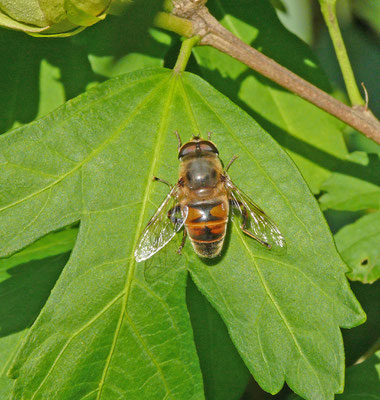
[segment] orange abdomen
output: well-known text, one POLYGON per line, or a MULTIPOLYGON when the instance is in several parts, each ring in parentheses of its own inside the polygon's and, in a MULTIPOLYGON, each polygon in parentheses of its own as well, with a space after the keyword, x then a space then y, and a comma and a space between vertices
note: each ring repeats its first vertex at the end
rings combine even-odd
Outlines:
POLYGON ((212 258, 218 256, 222 248, 225 236, 228 219, 229 207, 227 198, 216 198, 208 201, 201 201, 188 204, 188 214, 185 225, 193 246, 196 253, 202 257, 212 258))

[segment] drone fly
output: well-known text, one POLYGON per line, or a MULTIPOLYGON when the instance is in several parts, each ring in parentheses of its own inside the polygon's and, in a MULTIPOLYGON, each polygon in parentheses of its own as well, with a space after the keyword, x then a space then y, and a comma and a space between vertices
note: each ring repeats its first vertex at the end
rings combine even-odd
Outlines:
POLYGON ((169 193, 147 225, 140 238, 135 253, 135 258, 137 262, 146 260, 163 248, 183 228, 183 238, 178 253, 182 250, 188 235, 194 250, 200 257, 209 258, 217 257, 221 253, 226 233, 227 225, 231 212, 239 215, 241 219, 241 230, 247 235, 268 249, 284 249, 286 245, 284 238, 277 227, 271 220, 250 198, 240 191, 227 174, 229 168, 236 157, 232 159, 224 170, 219 156, 218 149, 210 139, 210 133, 207 140, 197 137, 182 145, 180 137, 176 131, 179 144, 178 158, 180 162, 178 182, 173 186, 158 178, 154 179, 168 184, 171 188, 169 193))

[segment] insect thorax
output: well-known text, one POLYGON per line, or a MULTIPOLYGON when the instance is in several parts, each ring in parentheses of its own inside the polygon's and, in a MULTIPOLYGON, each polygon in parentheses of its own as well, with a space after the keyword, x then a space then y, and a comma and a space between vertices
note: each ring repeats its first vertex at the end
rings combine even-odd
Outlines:
POLYGON ((189 157, 182 161, 180 169, 180 176, 183 178, 185 186, 192 190, 198 190, 204 188, 215 188, 220 181, 220 172, 222 168, 220 161, 217 156, 209 155, 201 157, 189 157))

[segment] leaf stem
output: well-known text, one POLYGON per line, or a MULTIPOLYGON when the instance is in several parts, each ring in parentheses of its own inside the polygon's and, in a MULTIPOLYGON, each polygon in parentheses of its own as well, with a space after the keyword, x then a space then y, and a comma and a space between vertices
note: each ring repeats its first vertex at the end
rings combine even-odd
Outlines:
POLYGON ((193 26, 192 22, 186 19, 178 17, 174 15, 164 12, 158 12, 154 20, 154 25, 160 28, 174 32, 180 35, 185 37, 189 37, 193 36, 193 26))
POLYGON ((336 15, 336 0, 319 0, 320 2, 321 10, 331 38, 340 67, 350 101, 353 106, 358 105, 364 105, 365 103, 361 95, 358 87, 356 83, 352 68, 349 60, 344 42, 341 33, 336 15))
POLYGON ((175 73, 179 73, 185 70, 187 64, 190 56, 191 54, 192 48, 198 44, 200 40, 200 36, 194 36, 192 37, 184 40, 181 46, 180 52, 177 59, 176 63, 173 69, 175 73))

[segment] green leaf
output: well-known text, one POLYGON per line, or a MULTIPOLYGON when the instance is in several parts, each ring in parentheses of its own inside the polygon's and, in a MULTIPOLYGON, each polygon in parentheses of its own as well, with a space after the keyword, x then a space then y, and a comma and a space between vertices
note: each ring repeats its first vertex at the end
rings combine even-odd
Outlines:
POLYGON ((130 399, 203 399, 201 376, 185 301, 186 265, 198 287, 222 316, 234 343, 250 371, 265 390, 275 394, 286 380, 293 390, 309 399, 332 399, 334 393, 342 390, 344 363, 343 349, 339 326, 352 327, 364 321, 365 315, 351 292, 344 274, 346 269, 336 250, 330 233, 317 204, 293 163, 272 138, 241 110, 199 78, 187 73, 177 75, 165 69, 152 69, 133 73, 113 79, 70 102, 45 118, 0 137, 3 189, 0 193, 0 221, 3 231, 0 247, 2 256, 7 256, 49 232, 80 220, 80 227, 74 250, 48 301, 30 332, 12 368, 12 375, 17 378, 13 398, 25 397, 62 399, 83 398, 111 399, 126 396, 130 399), (174 265, 175 253, 169 252, 168 272, 152 284, 146 280, 143 263, 135 264, 134 251, 142 229, 167 192, 167 188, 151 181, 153 175, 175 182, 178 178, 175 130, 180 130, 183 139, 211 131, 225 161, 237 153, 241 156, 231 169, 231 177, 275 220, 286 239, 288 248, 286 254, 271 254, 231 225, 223 256, 209 265, 195 256, 188 242, 181 263, 174 265))
POLYGON ((285 28, 289 31, 293 33, 302 40, 306 43, 310 45, 313 41, 313 31, 315 27, 313 23, 314 14, 313 6, 311 2, 300 0, 295 0, 290 1, 288 0, 284 0, 286 5, 286 10, 281 10, 277 8, 276 13, 279 19, 285 28))
POLYGON ((52 40, 33 38, 22 33, 0 30, 0 51, 5 61, 0 64, 0 107, 2 111, 0 121, 0 133, 12 128, 29 122, 46 114, 65 102, 69 98, 77 95, 84 91, 87 84, 94 77, 90 69, 86 54, 79 48, 71 43, 71 39, 52 40))
MULTIPOLYGON (((198 47, 193 50, 195 57, 201 68, 202 75, 219 90, 243 108, 286 149, 299 168, 312 191, 317 194, 321 185, 335 168, 337 163, 347 154, 341 130, 344 125, 331 116, 297 96, 285 90, 227 55, 209 47, 198 47)), ((329 83, 308 46, 282 26, 274 10, 267 1, 253 0, 249 2, 242 0, 209 0, 207 4, 211 11, 225 27, 244 41, 305 79, 326 91, 330 91, 329 83)))
MULTIPOLYGON (((343 394, 336 396, 337 400, 380 400, 380 350, 367 360, 357 365, 355 365, 347 369, 345 390, 343 394)), ((292 396, 291 399, 294 400, 301 399, 297 396, 292 396)))
POLYGON ((351 269, 347 276, 352 280, 357 280, 366 283, 372 283, 380 278, 380 211, 365 216, 361 218, 354 223, 345 226, 335 235, 335 239, 338 249, 344 260, 351 269))
POLYGON ((235 348, 228 334, 226 327, 218 314, 204 297, 199 292, 193 282, 189 279, 187 290, 187 301, 193 329, 194 333, 194 338, 198 353, 204 382, 205 392, 205 396, 207 400, 231 400, 240 399, 246 388, 250 377, 250 373, 235 348))
POLYGON ((0 338, 0 365, 2 366, 0 372, 0 393, 1 399, 5 400, 9 400, 11 395, 12 387, 15 381, 7 377, 7 371, 16 352, 17 347, 18 347, 25 335, 26 331, 24 332, 18 332, 8 336, 0 338))
POLYGON ((28 262, 28 261, 42 259, 47 257, 57 255, 72 250, 77 234, 77 229, 71 228, 55 233, 46 236, 21 251, 6 259, 0 259, 0 280, 3 280, 2 277, 7 278, 7 269, 28 262))
POLYGON ((332 174, 321 186, 321 190, 325 192, 319 199, 322 209, 332 208, 338 210, 345 210, 354 211, 371 208, 376 209, 380 209, 380 175, 378 172, 380 169, 380 154, 369 154, 362 152, 354 152, 349 155, 346 161, 344 161, 337 167, 337 171, 332 174))
POLYGON ((34 321, 47 299, 54 284, 67 261, 68 254, 57 255, 37 261, 26 261, 41 257, 45 250, 47 255, 56 254, 53 248, 49 245, 55 236, 58 241, 58 248, 65 248, 66 238, 60 237, 58 233, 48 236, 26 249, 7 259, 0 260, 0 302, 8 306, 0 308, 0 363, 1 367, 0 374, 0 399, 5 400, 10 399, 11 389, 14 383, 6 374, 18 347, 24 338, 30 326, 34 321))
MULTIPOLYGON (((198 291, 190 279, 187 288, 187 302, 194 332, 197 351, 200 361, 205 387, 206 398, 210 400, 237 399, 243 393, 247 385, 250 374, 237 352, 230 339, 224 324, 216 312, 198 291)), ((34 260, 41 259, 73 249, 78 230, 73 228, 50 234, 34 243, 23 250, 6 259, 0 259, 0 282, 11 277, 16 269, 12 267, 34 260)), ((4 366, 0 376, 0 398, 4 400, 9 398, 13 381, 5 375, 18 345, 28 330, 25 329, 0 339, 0 364, 4 366)), ((30 262, 25 266, 20 268, 25 279, 25 275, 32 273, 34 282, 36 275, 46 278, 46 266, 51 272, 57 269, 54 265, 58 263, 58 270, 62 269, 66 261, 66 257, 53 257, 42 261, 42 265, 30 262)), ((30 299, 22 298, 21 304, 25 306, 19 308, 17 313, 18 317, 26 317, 32 320, 26 306, 37 299, 40 303, 40 297, 47 290, 36 284, 30 299)), ((25 288, 25 284, 21 286, 13 279, 10 283, 10 287, 25 288)), ((5 304, 15 304, 15 298, 2 299, 5 304)), ((51 286, 50 279, 44 282, 49 293, 51 286)), ((5 322, 10 320, 7 318, 0 318, 5 322)), ((3 329, 0 325, 0 336, 3 329)), ((20 271, 16 274, 20 277, 20 271)), ((17 293, 17 299, 21 293, 17 293)))
MULTIPOLYGON (((239 398, 246 388, 250 374, 237 352, 229 337, 225 326, 216 312, 198 291, 190 279, 187 288, 187 302, 194 332, 198 356, 199 354, 207 399, 227 400, 239 398)), ((31 262, 19 268, 12 268, 33 260, 41 259, 67 251, 72 249, 77 235, 77 229, 70 229, 50 234, 21 251, 6 259, 0 259, 0 281, 11 278, 15 273, 25 281, 27 275, 33 275, 33 282, 38 280, 38 276, 51 279, 43 281, 44 285, 35 285, 35 290, 29 294, 26 300, 21 294, 27 284, 19 285, 13 278, 9 283, 10 288, 16 287, 18 291, 13 298, 1 299, 6 304, 15 304, 15 298, 22 297, 17 313, 18 317, 34 319, 26 307, 32 302, 40 303, 45 292, 49 293, 53 284, 57 265, 60 272, 68 257, 54 257, 42 260, 42 264, 31 262)), ((27 328, 0 338, 0 363, 3 367, 0 377, 0 398, 4 400, 9 398, 13 381, 6 376, 6 372, 19 344, 27 332, 27 328)), ((9 322, 9 318, 1 318, 0 321, 9 322)), ((0 335, 5 328, 0 326, 0 335)))

